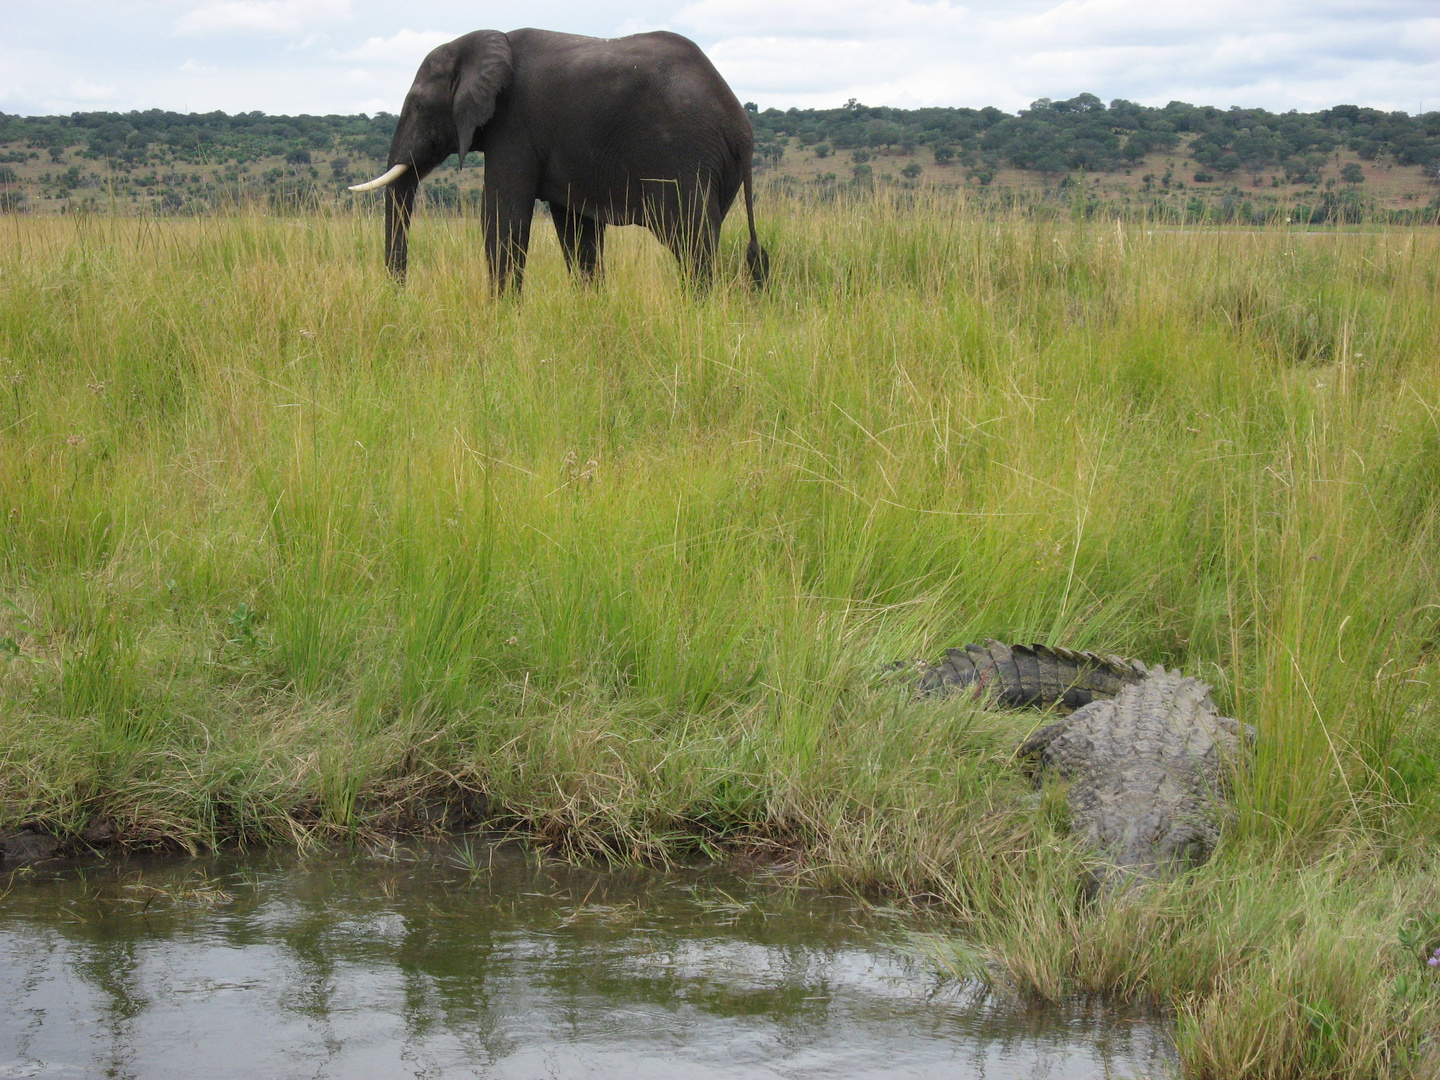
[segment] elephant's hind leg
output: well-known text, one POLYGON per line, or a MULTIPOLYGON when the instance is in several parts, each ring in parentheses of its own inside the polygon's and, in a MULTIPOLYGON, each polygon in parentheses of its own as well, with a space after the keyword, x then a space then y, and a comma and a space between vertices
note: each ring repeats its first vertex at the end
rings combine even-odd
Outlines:
POLYGON ((682 229, 678 244, 672 248, 695 286, 702 294, 708 291, 713 282, 715 258, 719 243, 720 222, 710 215, 705 215, 698 220, 688 221, 682 229))
POLYGON ((688 279, 702 293, 706 292, 712 283, 715 255, 718 245, 722 213, 714 196, 703 190, 680 200, 678 206, 665 207, 664 212, 655 214, 652 219, 660 219, 650 226, 675 256, 688 279))
POLYGON ((591 282, 600 275, 606 223, 582 215, 566 207, 552 207, 552 213, 568 269, 579 277, 582 282, 591 282))

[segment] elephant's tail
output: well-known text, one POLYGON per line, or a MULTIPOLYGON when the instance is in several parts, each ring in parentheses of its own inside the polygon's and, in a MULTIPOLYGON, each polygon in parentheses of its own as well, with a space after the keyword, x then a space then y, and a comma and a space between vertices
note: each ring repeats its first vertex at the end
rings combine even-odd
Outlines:
POLYGON ((768 281, 770 269, 770 259, 767 251, 760 245, 755 227, 753 195, 752 168, 747 156, 743 166, 743 185, 747 218, 749 230, 749 241, 746 258, 752 281, 757 288, 763 288, 768 281))

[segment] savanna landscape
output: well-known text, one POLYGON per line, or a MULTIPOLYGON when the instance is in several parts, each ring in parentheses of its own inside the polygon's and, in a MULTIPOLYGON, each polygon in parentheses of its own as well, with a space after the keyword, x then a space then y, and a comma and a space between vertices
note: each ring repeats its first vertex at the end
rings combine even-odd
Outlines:
MULTIPOLYGON (((761 186, 793 194, 805 187, 827 195, 884 187, 962 192, 982 206, 1061 204, 1087 214, 1145 216, 1233 224, 1433 221, 1440 207, 1440 111, 1412 115, 1344 104, 1313 113, 1199 106, 1176 100, 1161 108, 1086 93, 1064 100, 1039 99, 1015 115, 992 107, 905 109, 850 102, 836 109, 777 109, 745 103, 755 134, 754 167, 761 186)), ((183 215, 253 204, 295 210, 327 205, 354 207, 346 186, 382 170, 397 116, 186 114, 154 110, 33 117, 0 115, 0 210, 42 213, 99 211, 183 215)), ((426 187, 424 199, 431 212, 452 213, 478 206, 481 154, 471 154, 464 165, 454 155, 426 187)))
MULTIPOLYGON (((1151 147, 1111 170, 1018 171, 1012 158, 937 161, 933 144, 830 148, 761 119, 759 228, 774 263, 764 292, 742 280, 743 217, 726 222, 718 284, 699 296, 648 232, 617 230, 597 285, 572 283, 552 230, 537 227, 523 299, 489 297, 478 219, 462 198, 421 207, 402 290, 381 265, 378 196, 206 202, 206 171, 163 212, 118 193, 123 157, 82 159, 108 169, 90 205, 47 206, 40 172, 82 167, 76 143, 14 166, 33 186, 0 226, 0 824, 110 848, 320 845, 484 825, 572 859, 665 865, 701 858, 740 861, 943 919, 923 948, 936 968, 1049 1001, 1093 993, 1167 1009, 1184 1077, 1421 1077, 1438 1066, 1439 809, 1440 247, 1426 162, 1339 141, 1284 186, 1236 161, 1229 184, 1251 201, 1242 228, 1212 208, 1192 214, 1198 133, 1151 147), (991 709, 971 696, 919 700, 889 664, 988 637, 1136 656, 1207 680, 1221 710, 1258 730, 1251 758, 1235 771, 1222 845, 1206 865, 1107 903, 1087 902, 1062 788, 1032 789, 1013 752, 1048 716, 991 709), (1406 183, 1342 213, 1339 195, 1394 175, 1406 183)), ((317 150, 280 146, 291 180, 356 179, 317 150)))

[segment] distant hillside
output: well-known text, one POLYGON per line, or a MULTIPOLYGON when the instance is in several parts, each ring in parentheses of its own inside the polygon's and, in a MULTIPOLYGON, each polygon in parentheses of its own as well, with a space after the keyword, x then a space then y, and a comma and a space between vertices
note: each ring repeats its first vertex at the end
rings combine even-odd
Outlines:
POLYGON ((1193 159, 1225 176, 1279 169, 1291 182, 1308 178, 1337 149, 1346 148, 1368 162, 1389 159, 1398 165, 1440 168, 1440 111, 1416 116, 1345 105, 1310 114, 1172 103, 1158 109, 1118 99, 1107 105, 1092 94, 1083 94, 1066 101, 1039 100, 1015 116, 995 108, 902 110, 851 103, 840 109, 753 112, 752 119, 761 148, 775 139, 794 135, 804 147, 828 141, 834 148, 926 147, 966 164, 997 169, 1006 166, 1054 175, 1077 171, 1114 172, 1143 159, 1152 150, 1174 150, 1187 135, 1193 159))
POLYGON ((270 116, 257 112, 229 115, 222 112, 188 114, 153 110, 127 113, 92 112, 58 116, 24 117, 0 113, 0 144, 21 144, 30 150, 59 151, 74 149, 85 159, 132 167, 158 163, 199 165, 254 162, 264 157, 334 150, 371 158, 384 158, 397 120, 395 116, 270 116))
MULTIPOLYGON (((1083 173, 1088 196, 1111 200, 1150 195, 1162 200, 1186 191, 1185 201, 1242 198, 1252 204, 1327 206, 1326 215, 1435 207, 1440 159, 1440 111, 1413 116, 1344 104, 1312 114, 1171 103, 1161 109, 1083 94, 1064 102, 1042 99, 1016 115, 992 107, 905 110, 851 103, 832 110, 760 109, 747 103, 756 132, 756 166, 773 179, 824 184, 919 183, 1073 193, 1083 173)), ((256 198, 299 206, 345 197, 343 188, 384 160, 396 120, 393 115, 351 116, 185 114, 151 111, 36 117, 0 115, 0 210, 60 211, 104 203, 175 213, 256 198)), ((452 207, 471 200, 479 171, 442 174, 429 186, 431 206, 452 207)))

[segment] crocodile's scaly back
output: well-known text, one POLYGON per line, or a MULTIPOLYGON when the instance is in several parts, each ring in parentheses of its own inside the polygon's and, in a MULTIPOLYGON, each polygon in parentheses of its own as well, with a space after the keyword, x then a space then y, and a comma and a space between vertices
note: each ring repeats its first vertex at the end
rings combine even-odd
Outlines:
POLYGON ((1164 671, 1128 687, 1114 699, 1098 701, 1040 730, 1021 746, 1018 756, 1032 760, 1041 774, 1051 772, 1070 782, 1067 794, 1072 828, 1104 860, 1091 885, 1108 895, 1137 880, 1145 880, 1206 861, 1218 837, 1229 772, 1255 737, 1252 728, 1217 714, 1207 683, 1164 671))
POLYGON ((976 696, 991 695, 1001 704, 1012 707, 1036 706, 1041 707, 1056 706, 1065 713, 1100 700, 1114 699, 1123 689, 1155 674, 1164 674, 1163 666, 1151 668, 1137 660, 1042 645, 1011 645, 987 639, 983 645, 969 644, 961 648, 949 648, 940 664, 923 666, 916 689, 924 695, 969 688, 976 696))

